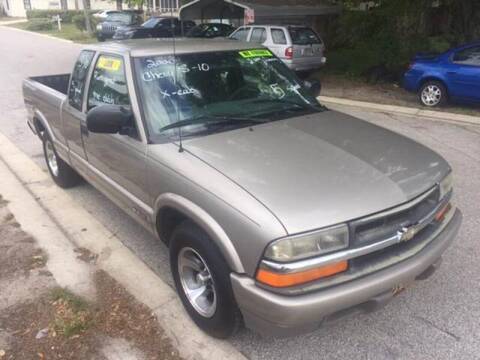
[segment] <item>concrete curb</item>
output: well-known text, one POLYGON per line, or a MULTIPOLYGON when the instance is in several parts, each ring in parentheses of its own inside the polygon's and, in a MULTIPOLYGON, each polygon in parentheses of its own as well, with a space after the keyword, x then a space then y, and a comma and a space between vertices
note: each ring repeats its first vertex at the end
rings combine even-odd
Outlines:
POLYGON ((467 124, 472 125, 480 125, 480 117, 452 113, 427 110, 422 109, 398 106, 380 104, 353 100, 341 98, 337 98, 324 96, 317 97, 322 103, 355 107, 367 109, 379 112, 383 112, 394 113, 411 116, 424 117, 434 120, 467 124))
MULTIPOLYGON (((46 238, 54 236, 54 246, 65 247, 64 253, 73 253, 74 247, 83 247, 98 255, 97 266, 105 271, 123 286, 138 300, 146 305, 157 315, 158 321, 182 356, 187 359, 205 359, 238 360, 246 358, 228 342, 214 339, 199 330, 184 310, 174 290, 163 281, 125 246, 120 240, 89 213, 67 192, 57 187, 46 172, 42 171, 29 157, 15 147, 4 135, 0 134, 0 181, 1 191, 10 202, 9 208, 26 231, 39 240, 41 246, 53 246, 46 238)), ((72 274, 69 263, 72 259, 55 259, 51 265, 56 266, 54 274, 68 273, 72 274)))
POLYGON ((71 40, 64 39, 57 37, 45 34, 37 33, 37 32, 20 29, 14 27, 6 26, 7 25, 16 23, 21 22, 25 22, 23 21, 19 21, 17 22, 13 22, 8 24, 2 23, 0 23, 0 26, 2 26, 5 28, 16 31, 21 32, 23 32, 46 38, 53 39, 61 41, 72 44, 73 43, 75 43, 71 40))

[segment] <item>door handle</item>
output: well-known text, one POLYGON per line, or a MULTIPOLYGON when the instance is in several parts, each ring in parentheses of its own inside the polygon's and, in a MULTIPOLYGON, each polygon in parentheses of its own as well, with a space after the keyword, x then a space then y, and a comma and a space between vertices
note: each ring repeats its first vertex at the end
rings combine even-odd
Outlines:
POLYGON ((447 74, 450 75, 455 75, 458 73, 455 71, 448 71, 447 74))

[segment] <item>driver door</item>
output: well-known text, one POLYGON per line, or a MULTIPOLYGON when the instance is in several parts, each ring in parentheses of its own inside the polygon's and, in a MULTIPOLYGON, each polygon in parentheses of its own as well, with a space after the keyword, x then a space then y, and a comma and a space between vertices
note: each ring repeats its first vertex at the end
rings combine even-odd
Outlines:
MULTIPOLYGON (((146 191, 146 141, 141 139, 139 128, 141 122, 136 119, 128 135, 114 134, 103 134, 93 133, 84 128, 82 133, 86 156, 92 172, 92 176, 97 183, 98 187, 116 202, 125 210, 143 222, 149 222, 148 211, 149 198, 146 191)), ((130 90, 127 83, 124 58, 120 56, 107 54, 100 54, 96 60, 90 80, 87 98, 87 111, 95 107, 105 104, 121 105, 130 108, 130 90)))

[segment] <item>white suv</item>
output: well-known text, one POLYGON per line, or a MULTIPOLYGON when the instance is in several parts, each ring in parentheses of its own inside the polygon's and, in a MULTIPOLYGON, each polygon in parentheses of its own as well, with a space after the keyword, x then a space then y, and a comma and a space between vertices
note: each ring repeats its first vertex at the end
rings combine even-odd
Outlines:
POLYGON ((251 25, 239 27, 229 38, 238 40, 261 44, 267 47, 291 69, 297 71, 313 70, 321 67, 326 63, 326 59, 324 55, 325 50, 325 46, 319 35, 311 28, 303 26, 251 25))

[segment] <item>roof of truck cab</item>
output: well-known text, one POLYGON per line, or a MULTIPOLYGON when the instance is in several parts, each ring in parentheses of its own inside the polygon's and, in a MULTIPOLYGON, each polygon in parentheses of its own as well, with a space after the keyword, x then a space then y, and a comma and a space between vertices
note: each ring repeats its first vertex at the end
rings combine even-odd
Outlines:
POLYGON ((129 54, 134 57, 165 55, 173 54, 175 47, 175 54, 224 51, 229 51, 242 50, 256 48, 263 48, 262 45, 243 42, 235 40, 225 39, 203 39, 177 38, 174 40, 171 38, 158 38, 156 39, 140 39, 108 42, 94 45, 87 46, 86 49, 104 52, 109 52, 121 54, 129 54))

